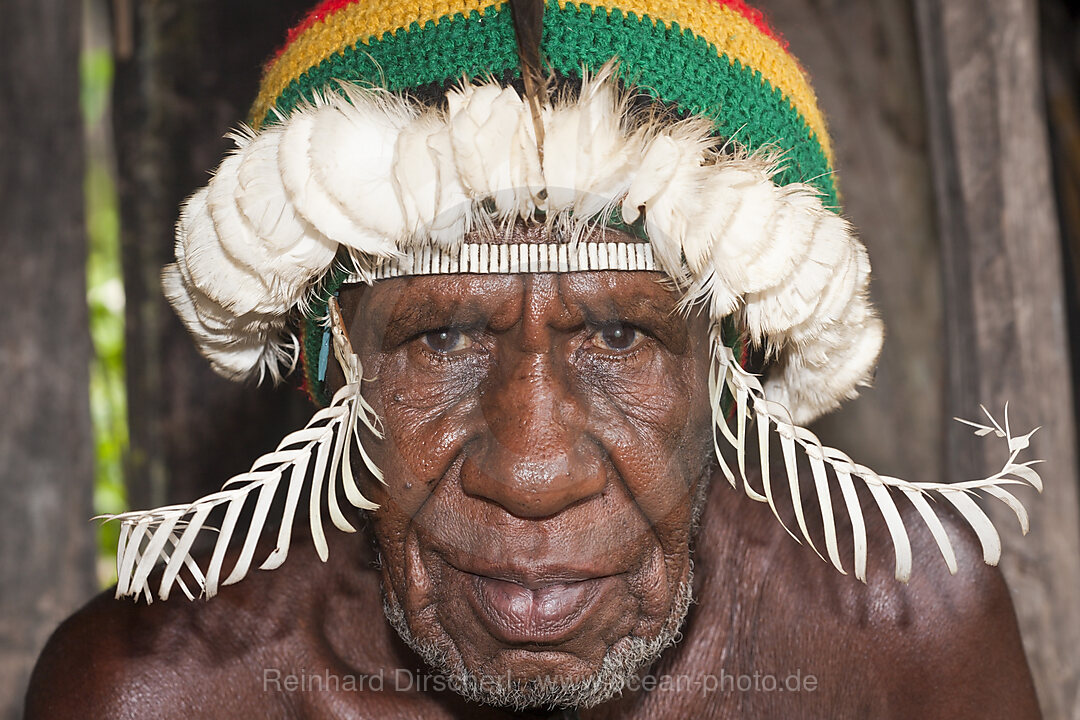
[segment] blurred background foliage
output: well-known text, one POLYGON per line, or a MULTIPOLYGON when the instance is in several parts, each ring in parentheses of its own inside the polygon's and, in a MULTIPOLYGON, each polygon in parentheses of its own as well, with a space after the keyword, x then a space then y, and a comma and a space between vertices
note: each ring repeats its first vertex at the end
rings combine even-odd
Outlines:
MULTIPOLYGON (((89 248, 87 267, 87 298, 94 353, 90 370, 90 396, 95 452, 94 511, 98 514, 123 512, 127 507, 124 474, 124 461, 128 443, 127 402, 125 383, 124 317, 125 297, 121 268, 119 212, 110 113, 114 66, 107 26, 87 21, 80 63, 81 107, 86 133, 86 167, 84 187, 89 248)), ((117 523, 102 523, 98 532, 98 580, 104 588, 115 582, 116 573, 114 560, 119 528, 117 523)))

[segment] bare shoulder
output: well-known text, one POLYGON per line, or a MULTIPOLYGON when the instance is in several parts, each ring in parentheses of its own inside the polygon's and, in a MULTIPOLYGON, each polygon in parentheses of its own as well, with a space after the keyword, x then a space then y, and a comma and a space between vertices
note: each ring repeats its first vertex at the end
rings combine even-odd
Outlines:
POLYGON ((171 677, 169 657, 173 658, 172 668, 181 673, 195 655, 191 649, 198 646, 198 638, 190 633, 192 612, 178 607, 181 601, 157 603, 157 607, 139 607, 128 601, 114 600, 108 591, 98 596, 67 620, 53 633, 34 669, 27 697, 26 718, 110 717, 133 718, 143 713, 172 707, 171 697, 184 689, 171 677), (152 706, 144 704, 153 697, 152 706))
MULTIPOLYGON (((1010 592, 999 569, 985 564, 980 543, 974 533, 959 518, 942 511, 941 518, 956 555, 958 573, 951 575, 929 530, 912 506, 900 508, 916 559, 909 583, 895 580, 895 557, 888 531, 880 519, 870 517, 867 583, 837 573, 831 566, 812 556, 790 572, 789 603, 809 592, 815 600, 803 605, 834 640, 834 648, 843 649, 832 662, 836 673, 873 678, 878 695, 873 699, 877 717, 963 718, 967 717, 1036 718, 1040 716, 1031 675, 1025 656, 1010 592)), ((805 547, 791 547, 792 554, 807 555, 805 547)))
POLYGON ((35 666, 27 697, 26 718, 239 717, 251 716, 282 717, 289 714, 278 698, 261 693, 259 668, 291 656, 306 643, 299 628, 311 628, 302 618, 318 611, 313 599, 326 573, 312 551, 297 546, 283 567, 273 573, 254 573, 239 584, 225 588, 212 600, 189 600, 180 593, 153 603, 114 598, 111 590, 97 596, 55 630, 35 666))
MULTIPOLYGON (((710 577, 698 609, 708 613, 711 629, 720 621, 731 624, 728 636, 709 630, 724 641, 715 664, 729 673, 813 677, 813 691, 799 694, 752 692, 739 698, 742 707, 751 707, 762 716, 782 716, 789 713, 836 718, 1038 718, 1039 712, 1010 594, 999 569, 985 565, 977 537, 960 521, 944 513, 941 518, 956 553, 959 573, 951 575, 929 531, 913 507, 901 508, 915 558, 914 571, 908 584, 896 581, 892 542, 883 520, 864 503, 869 548, 866 584, 853 577, 853 550, 850 528, 838 527, 839 556, 848 574, 842 574, 816 555, 804 538, 801 544, 789 536, 766 505, 750 502, 727 486, 716 487, 703 531, 707 540, 697 563, 710 577)), ((818 512, 805 515, 810 535, 821 554, 827 556, 818 512)), ((796 519, 780 510, 787 526, 802 537, 796 519)))
POLYGON ((886 647, 904 670, 896 684, 918 694, 917 714, 923 717, 977 717, 1040 718, 1033 682, 1024 651, 1010 591, 999 568, 985 564, 981 545, 973 531, 954 515, 942 513, 941 519, 956 554, 958 573, 951 575, 931 534, 913 508, 903 511, 915 556, 921 560, 907 585, 894 581, 889 541, 879 551, 882 559, 874 576, 861 592, 880 610, 869 615, 873 625, 888 641, 886 647))

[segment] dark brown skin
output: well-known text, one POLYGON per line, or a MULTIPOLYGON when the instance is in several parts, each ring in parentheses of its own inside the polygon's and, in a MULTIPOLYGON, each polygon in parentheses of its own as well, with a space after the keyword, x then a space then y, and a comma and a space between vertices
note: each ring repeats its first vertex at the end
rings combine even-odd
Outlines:
POLYGON ((583 718, 1037 718, 1039 714, 1009 595, 998 570, 984 566, 973 537, 946 519, 962 571, 951 577, 917 518, 907 517, 918 564, 910 585, 893 580, 891 545, 871 516, 868 585, 842 575, 786 535, 769 510, 713 479, 697 540, 691 533, 692 498, 712 474, 705 322, 673 313, 676 297, 648 272, 563 275, 401 278, 341 294, 353 345, 364 364, 365 394, 383 419, 386 441, 365 443, 387 478, 385 487, 368 478, 363 492, 381 505, 368 529, 381 553, 379 564, 367 536, 332 533, 329 563, 319 563, 309 540, 299 537, 282 569, 254 573, 207 603, 176 598, 147 607, 101 595, 59 628, 42 655, 30 684, 27 718, 359 717, 512 717, 512 713, 468 703, 452 692, 416 688, 423 664, 383 619, 381 587, 404 607, 413 636, 443 645, 473 671, 515 677, 588 675, 620 637, 656 635, 693 560, 695 599, 681 639, 648 671, 656 688, 634 690, 579 715, 583 718), (284 687, 288 675, 305 680, 305 689, 284 687))

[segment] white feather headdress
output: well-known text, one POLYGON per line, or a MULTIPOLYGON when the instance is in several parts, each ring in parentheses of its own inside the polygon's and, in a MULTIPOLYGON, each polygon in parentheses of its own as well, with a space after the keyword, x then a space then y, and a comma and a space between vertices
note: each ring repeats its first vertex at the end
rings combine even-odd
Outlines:
MULTIPOLYGON (((737 451, 739 477, 748 496, 776 508, 769 470, 769 432, 778 434, 800 534, 811 546, 794 462, 798 450, 810 459, 830 563, 842 572, 829 486, 840 490, 855 538, 854 573, 865 580, 867 542, 855 481, 866 486, 884 516, 896 550, 896 576, 905 581, 911 572, 911 550, 895 498, 908 497, 930 529, 951 571, 957 569, 951 545, 927 496, 934 494, 948 501, 975 530, 990 564, 1001 554, 996 531, 970 495, 980 490, 1009 504, 1026 530, 1025 509, 1004 487, 1019 483, 1042 487, 1036 471, 1016 458, 1030 435, 1013 438, 1008 427, 976 425, 978 434, 1005 437, 1009 453, 1001 471, 988 479, 958 484, 911 483, 880 475, 821 443, 802 426, 854 395, 868 377, 882 345, 882 325, 866 298, 870 269, 867 253, 846 221, 823 205, 819 193, 808 185, 773 183, 783 158, 717 146, 711 123, 697 118, 663 123, 648 113, 633 110, 607 69, 583 83, 579 94, 544 105, 540 113, 544 138, 542 163, 530 108, 517 91, 492 81, 453 88, 442 107, 425 106, 387 92, 342 85, 257 132, 236 134, 237 147, 208 184, 186 203, 177 229, 176 262, 164 270, 165 294, 215 368, 225 376, 280 375, 280 366, 294 364, 298 353, 285 323, 345 252, 354 269, 349 282, 371 282, 396 275, 474 272, 561 272, 577 270, 662 270, 684 291, 683 307, 700 306, 713 322, 714 368, 711 385, 716 429, 737 451), (774 364, 764 385, 743 369, 719 337, 721 323, 731 315, 774 364), (519 220, 545 222, 558 241, 544 246, 475 242, 475 231, 504 227, 519 220), (641 228, 648 243, 606 242, 582 231, 611 222, 641 228), (758 435, 764 487, 759 491, 746 482, 745 459, 748 419, 758 435), (735 403, 734 432, 720 408, 725 390, 735 403)), ((165 598, 185 563, 207 596, 216 593, 228 544, 246 499, 258 497, 240 557, 223 584, 245 576, 275 493, 288 497, 277 549, 262 566, 273 567, 283 561, 300 486, 312 484, 310 516, 316 545, 325 557, 320 505, 324 494, 335 526, 351 531, 337 504, 339 485, 353 506, 370 509, 353 479, 348 453, 355 443, 371 472, 378 472, 361 446, 358 421, 377 432, 377 420, 360 395, 359 362, 333 321, 335 354, 346 369, 347 386, 301 430, 216 494, 187 505, 122 515, 118 595, 150 595, 149 572, 161 556, 168 560, 158 594, 165 598), (228 506, 206 574, 195 565, 188 552, 214 506, 228 506)), ((738 479, 716 448, 725 476, 735 486, 738 479)))
MULTIPOLYGON (((330 268, 341 250, 350 253, 360 271, 352 280, 372 281, 425 251, 454 256, 470 231, 542 216, 551 227, 580 227, 613 220, 645 229, 656 265, 686 289, 686 303, 704 303, 715 319, 738 313, 752 341, 766 344, 778 363, 769 383, 770 395, 786 402, 796 422, 806 423, 854 395, 876 361, 883 331, 866 298, 870 267, 865 250, 846 221, 823 206, 818 191, 805 184, 778 186, 771 182, 783 158, 717 147, 710 122, 694 118, 670 124, 628 109, 628 99, 607 71, 584 82, 580 93, 543 108, 545 163, 540 162, 529 107, 517 91, 494 82, 462 86, 446 93, 446 107, 425 107, 388 92, 343 86, 258 132, 236 134, 237 148, 220 166, 211 182, 185 204, 177 231, 176 262, 164 270, 166 296, 215 368, 232 379, 265 372, 277 379, 281 361, 295 358, 284 322, 330 268)), ((572 229, 562 235, 567 242, 578 239, 572 229)))

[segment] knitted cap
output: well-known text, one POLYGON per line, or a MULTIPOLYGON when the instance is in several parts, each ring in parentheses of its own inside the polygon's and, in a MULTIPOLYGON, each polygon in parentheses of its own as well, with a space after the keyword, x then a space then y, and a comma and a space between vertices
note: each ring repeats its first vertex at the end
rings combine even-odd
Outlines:
MULTIPOLYGON (((749 151, 770 145, 783 153, 784 166, 774 180, 780 185, 806 181, 822 191, 827 206, 837 206, 831 142, 812 86, 784 39, 768 25, 761 12, 738 0, 622 0, 599 5, 552 0, 546 4, 542 50, 544 59, 557 74, 580 78, 583 66, 595 71, 616 57, 622 79, 683 112, 711 118, 720 137, 734 138, 749 151)), ((289 33, 287 42, 268 65, 250 116, 255 128, 274 118, 273 111, 286 115, 336 80, 374 85, 396 91, 448 85, 466 77, 519 75, 519 63, 509 3, 478 0, 388 0, 325 0, 289 33)))

